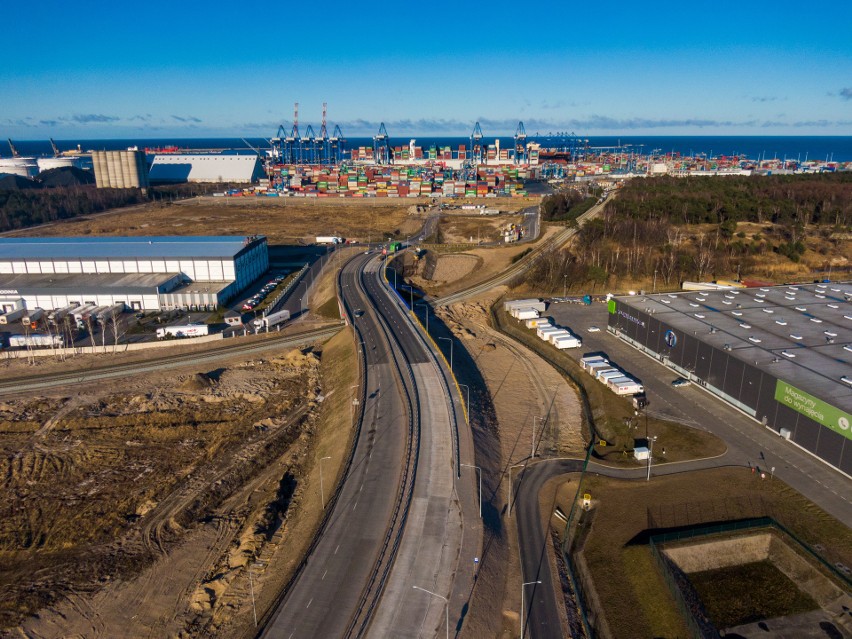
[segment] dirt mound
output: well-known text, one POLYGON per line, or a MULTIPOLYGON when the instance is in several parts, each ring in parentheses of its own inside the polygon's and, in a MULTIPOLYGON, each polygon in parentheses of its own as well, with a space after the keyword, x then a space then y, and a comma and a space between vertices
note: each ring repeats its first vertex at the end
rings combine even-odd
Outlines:
POLYGON ((207 390, 215 387, 217 382, 208 375, 204 373, 196 373, 181 384, 180 388, 181 390, 194 392, 207 390))
POLYGON ((472 272, 475 268, 481 264, 481 259, 473 255, 461 254, 456 255, 441 255, 438 260, 432 276, 433 280, 439 282, 453 282, 466 276, 472 272))
POLYGON ((50 188, 60 186, 74 186, 94 184, 95 180, 91 172, 73 166, 71 167, 60 167, 44 171, 38 174, 37 179, 45 188, 50 188))

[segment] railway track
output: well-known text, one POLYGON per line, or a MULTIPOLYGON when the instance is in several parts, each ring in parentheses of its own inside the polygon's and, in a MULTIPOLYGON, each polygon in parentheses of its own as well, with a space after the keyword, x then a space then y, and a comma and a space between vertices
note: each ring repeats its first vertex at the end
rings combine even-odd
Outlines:
POLYGON ((0 395, 93 381, 137 374, 153 371, 177 368, 191 364, 209 363, 238 354, 251 354, 309 343, 330 338, 340 330, 340 325, 326 328, 283 336, 276 335, 263 341, 248 345, 238 338, 227 340, 228 344, 202 352, 178 354, 159 354, 156 358, 142 362, 109 365, 88 370, 44 375, 34 375, 17 377, 14 381, 0 383, 0 395))
MULTIPOLYGON (((553 247, 559 246, 576 234, 578 228, 566 228, 534 249, 527 256, 497 275, 477 285, 432 301, 432 305, 437 308, 465 300, 508 282, 515 277, 527 271, 543 253, 553 247)), ((603 208, 604 204, 597 204, 585 213, 577 218, 578 227, 587 221, 599 215, 603 208)))

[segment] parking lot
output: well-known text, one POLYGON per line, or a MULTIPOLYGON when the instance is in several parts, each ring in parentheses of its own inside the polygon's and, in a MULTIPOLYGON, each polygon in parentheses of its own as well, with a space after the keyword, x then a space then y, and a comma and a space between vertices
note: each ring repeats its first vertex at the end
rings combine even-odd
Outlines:
POLYGON ((596 302, 589 306, 573 303, 549 303, 545 316, 551 317, 554 323, 569 329, 584 340, 582 348, 563 351, 577 361, 585 355, 604 353, 610 361, 643 384, 649 401, 648 414, 711 432, 722 438, 729 447, 723 463, 741 465, 755 464, 768 469, 776 469, 773 473, 848 525, 852 522, 852 501, 834 487, 848 486, 848 480, 837 471, 763 426, 759 423, 695 384, 677 387, 671 385, 680 376, 657 360, 633 348, 606 330, 608 315, 606 304, 596 302), (600 332, 588 332, 588 326, 599 326, 600 332))

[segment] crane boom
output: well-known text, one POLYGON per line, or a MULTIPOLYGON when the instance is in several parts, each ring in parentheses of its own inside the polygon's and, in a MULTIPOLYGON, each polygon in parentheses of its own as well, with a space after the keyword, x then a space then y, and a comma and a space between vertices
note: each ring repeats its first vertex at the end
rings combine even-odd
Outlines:
POLYGON ((61 154, 57 146, 52 138, 49 138, 50 143, 55 157, 59 158, 61 154))
POLYGON ((11 139, 7 139, 7 140, 11 150, 12 156, 13 157, 19 157, 19 154, 13 143, 11 139))

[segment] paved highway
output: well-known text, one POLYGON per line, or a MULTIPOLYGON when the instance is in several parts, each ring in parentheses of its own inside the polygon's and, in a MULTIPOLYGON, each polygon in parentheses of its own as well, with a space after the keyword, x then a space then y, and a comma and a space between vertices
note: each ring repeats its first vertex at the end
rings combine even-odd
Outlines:
MULTIPOLYGON (((333 502, 321 536, 263 632, 263 637, 431 637, 446 619, 442 597, 450 599, 454 583, 473 576, 456 574, 464 535, 462 504, 474 505, 475 477, 467 474, 463 500, 457 495, 455 447, 456 417, 447 382, 398 297, 387 288, 379 271, 385 263, 374 256, 359 255, 343 268, 340 278, 341 292, 364 348, 366 372, 364 414, 350 467, 333 502), (415 584, 439 595, 435 597, 414 589, 415 584)), ((455 623, 462 615, 462 604, 453 599, 450 611, 455 623)))
POLYGON ((409 469, 406 464, 410 441, 418 426, 411 399, 412 387, 405 374, 406 363, 388 331, 385 318, 371 308, 371 303, 361 284, 361 270, 370 257, 359 256, 343 268, 340 277, 341 290, 349 310, 359 309, 364 312, 354 319, 365 368, 362 413, 353 456, 339 491, 328 505, 329 513, 322 533, 298 576, 288 589, 280 606, 271 617, 262 635, 269 638, 357 636, 357 627, 369 596, 368 585, 374 582, 377 567, 387 550, 392 518, 398 511, 404 474, 409 469))

